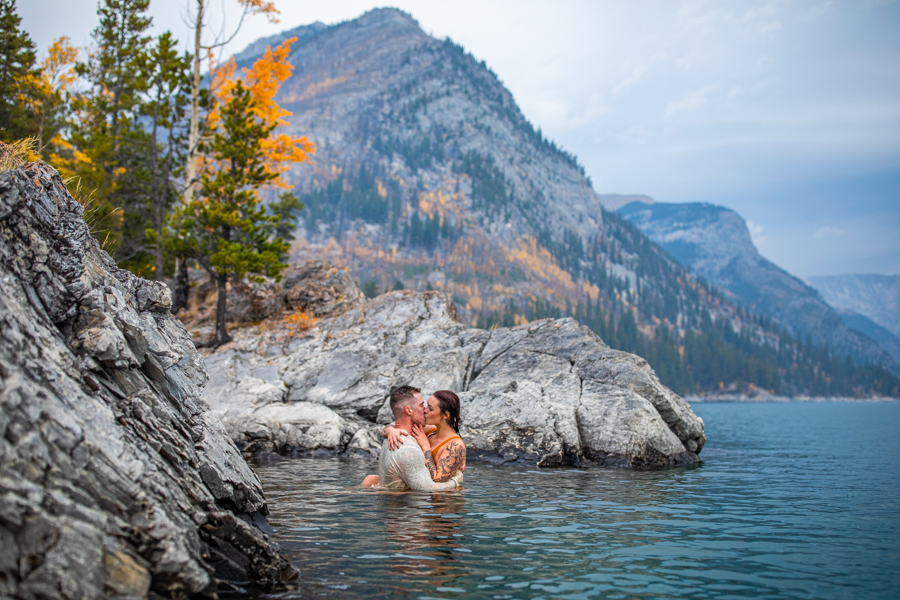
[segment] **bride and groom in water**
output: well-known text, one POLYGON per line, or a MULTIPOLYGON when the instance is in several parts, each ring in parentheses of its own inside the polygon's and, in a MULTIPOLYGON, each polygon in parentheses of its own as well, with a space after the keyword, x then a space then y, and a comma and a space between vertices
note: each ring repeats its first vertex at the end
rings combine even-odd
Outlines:
POLYGON ((386 427, 383 432, 385 439, 379 461, 378 475, 368 475, 361 485, 393 491, 440 491, 453 489, 461 486, 465 467, 466 449, 463 441, 458 434, 461 421, 459 398, 454 392, 445 390, 437 391, 424 403, 420 389, 410 386, 401 386, 392 391, 390 397, 390 408, 394 417, 394 424, 386 427))

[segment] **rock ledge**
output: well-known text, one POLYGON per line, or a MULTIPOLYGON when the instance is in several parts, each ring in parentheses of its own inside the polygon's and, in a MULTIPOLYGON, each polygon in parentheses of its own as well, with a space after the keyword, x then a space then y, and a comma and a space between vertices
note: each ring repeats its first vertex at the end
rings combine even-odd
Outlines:
MULTIPOLYGON (((458 321, 452 302, 440 292, 397 291, 352 306, 318 322, 306 332, 292 332, 274 317, 262 324, 232 330, 235 341, 205 356, 211 379, 203 395, 243 452, 273 458, 281 454, 316 456, 345 455, 376 456, 380 448, 380 429, 390 418, 386 400, 392 387, 410 382, 428 392, 446 388, 460 393, 463 411, 462 433, 472 457, 498 462, 527 459, 543 466, 587 464, 641 468, 667 467, 694 463, 704 443, 703 423, 684 400, 662 385, 646 361, 638 356, 610 349, 590 330, 571 319, 547 320, 488 331, 467 327, 458 321)), ((340 295, 357 298, 348 290, 340 295)))
POLYGON ((235 590, 246 584, 271 585, 297 576, 265 534, 267 509, 261 486, 218 420, 198 396, 208 377, 202 360, 181 323, 170 315, 171 294, 165 285, 140 279, 118 268, 87 232, 80 205, 68 194, 57 172, 40 162, 0 174, 0 431, 0 596, 20 598, 183 597, 215 598, 220 590, 235 590))

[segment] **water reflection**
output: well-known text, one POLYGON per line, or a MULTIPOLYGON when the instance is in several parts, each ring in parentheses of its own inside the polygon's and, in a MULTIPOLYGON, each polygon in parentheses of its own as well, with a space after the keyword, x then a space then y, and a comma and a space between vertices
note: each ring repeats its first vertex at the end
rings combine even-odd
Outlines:
POLYGON ((404 583, 404 589, 409 589, 409 583, 421 582, 424 588, 454 587, 454 582, 465 575, 465 571, 458 558, 464 536, 461 532, 461 516, 464 512, 465 500, 462 492, 436 493, 429 496, 417 494, 379 495, 378 509, 384 517, 384 522, 387 532, 387 540, 395 545, 398 551, 390 557, 390 568, 404 583))

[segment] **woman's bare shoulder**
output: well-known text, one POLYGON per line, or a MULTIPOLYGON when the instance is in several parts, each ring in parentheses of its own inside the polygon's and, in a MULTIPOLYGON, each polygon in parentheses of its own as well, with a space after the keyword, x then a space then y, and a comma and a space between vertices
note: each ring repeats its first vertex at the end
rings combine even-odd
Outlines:
POLYGON ((461 437, 457 437, 459 438, 454 438, 450 440, 447 444, 448 448, 453 447, 462 448, 464 451, 466 447, 464 441, 461 437))

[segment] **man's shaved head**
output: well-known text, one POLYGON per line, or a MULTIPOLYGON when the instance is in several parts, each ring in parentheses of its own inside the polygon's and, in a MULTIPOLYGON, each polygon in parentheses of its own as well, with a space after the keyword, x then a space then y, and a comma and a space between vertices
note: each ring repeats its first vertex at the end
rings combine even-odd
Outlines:
POLYGON ((412 406, 417 403, 421 403, 421 390, 412 386, 404 385, 392 390, 390 397, 390 408, 395 418, 399 418, 403 415, 405 406, 412 406))

